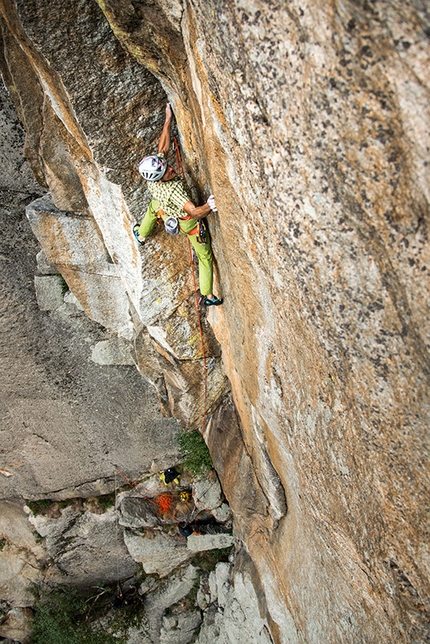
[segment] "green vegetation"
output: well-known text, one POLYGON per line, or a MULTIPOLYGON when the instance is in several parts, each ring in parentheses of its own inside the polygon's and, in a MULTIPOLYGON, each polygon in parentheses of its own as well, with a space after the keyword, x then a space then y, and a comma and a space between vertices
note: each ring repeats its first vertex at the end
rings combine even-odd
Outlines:
POLYGON ((33 644, 124 644, 124 638, 119 638, 94 627, 89 623, 89 614, 96 601, 91 596, 85 597, 76 589, 58 586, 53 590, 36 592, 36 602, 34 606, 33 631, 33 644))
POLYGON ((203 551, 197 554, 193 559, 192 563, 197 567, 207 572, 211 572, 215 567, 217 563, 222 562, 227 562, 230 554, 232 550, 232 546, 227 548, 219 549, 215 549, 207 551, 203 551))
POLYGON ((63 296, 69 291, 69 288, 64 278, 63 277, 59 272, 58 275, 61 279, 61 292, 63 296))
POLYGON ((0 552, 2 552, 4 548, 7 544, 7 540, 4 538, 0 538, 0 552))
POLYGON ((117 637, 116 642, 123 642, 122 638, 127 636, 128 630, 132 627, 139 627, 144 621, 146 624, 146 619, 143 600, 138 594, 133 597, 128 599, 120 608, 116 610, 112 618, 109 623, 109 627, 112 632, 117 637))
POLYGON ((58 511, 72 505, 79 505, 83 501, 79 498, 71 498, 59 501, 48 499, 42 499, 31 501, 26 500, 26 504, 31 510, 34 515, 40 514, 41 515, 46 515, 51 509, 55 504, 55 509, 58 511))
POLYGON ((53 501, 48 499, 39 499, 41 500, 31 501, 25 500, 26 504, 30 509, 34 515, 40 514, 44 514, 48 508, 52 505, 53 501))
POLYGON ((188 432, 182 432, 178 433, 176 438, 183 460, 183 466, 194 475, 201 475, 212 469, 213 465, 209 451, 203 438, 203 437, 198 429, 188 432))
MULTIPOLYGON (((57 500, 43 499, 32 501, 26 500, 26 504, 30 509, 34 515, 45 515, 51 511, 51 509, 58 511, 72 505, 79 509, 84 510, 84 505, 85 499, 77 497, 59 501, 57 500)), ((92 497, 95 503, 105 510, 115 505, 115 492, 114 492, 96 497, 92 497)), ((130 488, 130 486, 122 486, 119 491, 130 488)))
POLYGON ((112 493, 104 495, 97 497, 97 501, 100 506, 104 509, 106 510, 115 505, 115 492, 112 492, 112 493))

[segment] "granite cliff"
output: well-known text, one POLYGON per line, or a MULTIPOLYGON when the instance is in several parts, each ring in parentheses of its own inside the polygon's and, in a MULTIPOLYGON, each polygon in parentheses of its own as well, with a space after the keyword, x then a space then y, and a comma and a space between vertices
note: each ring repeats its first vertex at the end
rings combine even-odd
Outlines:
MULTIPOLYGON (((428 510, 429 226, 430 14, 419 0, 307 2, 153 2, 106 0, 1 0, 1 71, 26 133, 25 154, 43 193, 27 206, 27 217, 49 263, 54 264, 88 317, 130 346, 137 371, 156 389, 161 410, 189 430, 200 426, 208 415, 205 438, 234 518, 234 535, 242 550, 238 570, 252 579, 261 618, 259 641, 280 643, 425 642, 428 635, 429 562, 426 523, 428 510), (142 156, 153 151, 162 126, 166 100, 173 106, 183 161, 197 202, 214 193, 219 211, 208 219, 216 258, 217 293, 224 296, 224 305, 203 315, 205 359, 202 353, 186 239, 168 239, 159 229, 143 250, 136 246, 130 227, 141 218, 150 197, 135 167, 142 156)), ((82 475, 63 482, 60 473, 43 487, 33 484, 33 498, 83 485, 82 475)), ((84 473, 91 486, 90 462, 84 473)), ((30 494, 15 484, 16 495, 30 494)), ((108 475, 95 469, 102 483, 108 475)), ((8 500, 13 482, 2 494, 8 500)), ((5 455, 3 468, 13 470, 5 455)))

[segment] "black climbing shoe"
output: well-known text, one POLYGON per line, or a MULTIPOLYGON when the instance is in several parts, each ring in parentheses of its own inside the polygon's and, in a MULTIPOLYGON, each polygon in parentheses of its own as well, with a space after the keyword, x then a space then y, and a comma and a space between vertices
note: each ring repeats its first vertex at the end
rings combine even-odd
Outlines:
POLYGON ((222 304, 223 303, 223 299, 219 299, 215 295, 213 299, 210 299, 206 297, 204 297, 203 301, 205 306, 217 306, 222 304))
POLYGON ((133 233, 139 245, 142 246, 144 245, 144 242, 140 240, 139 239, 139 227, 136 223, 133 227, 133 233))

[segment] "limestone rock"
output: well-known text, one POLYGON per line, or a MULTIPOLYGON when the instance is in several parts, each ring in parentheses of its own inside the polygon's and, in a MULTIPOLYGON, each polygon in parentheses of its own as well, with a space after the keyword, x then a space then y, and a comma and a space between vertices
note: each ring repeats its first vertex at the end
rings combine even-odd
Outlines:
POLYGON ((114 364, 119 365, 134 365, 134 361, 131 352, 130 344, 125 340, 118 337, 98 342, 93 349, 91 354, 91 358, 96 364, 105 365, 110 365, 114 364))
POLYGON ((51 311, 60 307, 64 301, 63 297, 64 285, 64 281, 61 275, 52 275, 40 276, 36 275, 34 279, 36 295, 39 308, 43 311, 51 311))
POLYGON ((232 511, 227 503, 222 503, 221 505, 211 510, 211 513, 218 522, 223 523, 227 522, 228 520, 232 518, 232 511))
MULTIPOLYGON (((197 571, 191 564, 184 569, 177 571, 168 578, 157 591, 146 597, 144 605, 146 614, 148 617, 148 630, 151 637, 151 641, 157 641, 162 633, 163 615, 165 610, 187 596, 198 581, 197 571)), ((192 638, 194 625, 198 626, 195 613, 188 616, 184 616, 183 624, 184 628, 184 636, 187 643, 192 638)), ((173 626, 172 622, 166 621, 165 625, 173 626)), ((180 623, 178 618, 176 624, 180 623)))
POLYGON ((17 642, 20 644, 30 644, 32 631, 31 626, 32 610, 27 608, 12 608, 0 622, 0 636, 11 642, 17 642))
POLYGON ((78 310, 83 311, 84 311, 84 309, 78 300, 73 293, 69 290, 65 293, 64 298, 64 302, 71 305, 75 306, 78 310))
POLYGON ((34 602, 34 596, 31 592, 31 585, 38 582, 42 575, 41 567, 45 557, 44 549, 36 540, 34 530, 20 504, 3 501, 0 504, 0 601, 5 601, 11 608, 32 606, 34 602))
POLYGON ((158 583, 154 577, 147 576, 145 579, 139 587, 138 591, 140 595, 144 595, 152 592, 157 589, 158 585, 158 583))
MULTIPOLYGON (((185 426, 200 426, 207 405, 201 372, 202 351, 185 238, 169 239, 158 229, 142 250, 136 244, 130 229, 150 199, 135 167, 141 155, 155 151, 168 95, 176 114, 185 169, 193 183, 196 202, 214 192, 219 212, 208 217, 215 254, 217 292, 226 297, 223 305, 203 312, 203 334, 222 361, 208 378, 211 423, 206 434, 226 498, 234 513, 238 538, 244 541, 256 568, 246 579, 242 600, 246 605, 249 583, 259 589, 261 616, 250 632, 233 627, 231 637, 283 641, 351 643, 360 638, 369 644, 428 640, 429 576, 426 532, 429 492, 423 457, 428 451, 429 241, 429 18, 424 2, 351 2, 227 3, 216 13, 211 3, 154 2, 150 11, 139 2, 22 1, 2 3, 2 71, 27 131, 26 153, 37 177, 48 188, 63 220, 55 240, 50 229, 38 233, 46 252, 60 240, 67 242, 58 251, 67 260, 59 269, 90 316, 131 341, 144 327, 160 357, 150 366, 165 413, 174 413, 185 426), (216 411, 227 390, 226 373, 233 397, 216 411), (78 250, 87 260, 82 264, 67 263, 78 250), (72 223, 86 241, 64 233, 72 223)), ((231 638, 215 619, 211 640, 231 638)), ((243 612, 232 599, 229 612, 242 624, 243 612)))
POLYGON ((220 533, 221 534, 208 534, 202 535, 192 534, 187 539, 187 548, 193 552, 199 552, 216 549, 228 548, 234 544, 234 538, 232 535, 220 533))
POLYGON ((55 564, 49 574, 50 581, 86 587, 102 582, 117 581, 118 575, 122 579, 132 576, 138 567, 128 553, 123 543, 121 531, 116 524, 116 518, 113 510, 108 510, 102 514, 96 514, 69 506, 62 511, 60 518, 50 518, 39 515, 31 519, 40 535, 45 537, 47 554, 55 564))
POLYGON ((48 261, 45 253, 43 249, 38 252, 36 256, 36 260, 37 270, 41 275, 58 275, 59 272, 57 266, 48 261))
POLYGON ((215 471, 210 471, 204 478, 195 480, 193 483, 193 499, 196 506, 199 510, 206 510, 211 513, 222 505, 223 501, 223 495, 219 481, 215 471))
MULTIPOLYGON (((56 208, 48 195, 34 202, 27 209, 27 214, 34 233, 41 243, 49 262, 57 265, 68 286, 81 304, 89 317, 113 331, 130 338, 132 334, 126 294, 118 273, 109 256, 96 224, 91 218, 80 213, 72 215, 56 208)), ((47 277, 41 278, 36 276, 35 280, 52 279, 47 277)))
POLYGON ((154 527, 160 524, 160 517, 157 511, 157 507, 152 499, 146 499, 139 496, 127 496, 122 497, 118 507, 119 515, 119 523, 125 527, 138 528, 154 527))
POLYGON ((27 550, 14 547, 13 545, 3 547, 0 553, 0 601, 6 601, 11 607, 28 607, 33 605, 34 601, 34 596, 31 592, 31 586, 39 581, 42 576, 39 563, 34 555, 27 550))
POLYGON ((228 644, 271 644, 272 640, 268 624, 261 615, 261 606, 249 570, 234 573, 231 565, 226 563, 219 563, 210 575, 210 584, 212 592, 212 607, 205 609, 203 621, 199 634, 196 640, 197 644, 209 644, 213 642, 228 644))
MULTIPOLYGON (((0 495, 2 499, 61 499, 110 493, 114 488, 114 463, 119 463, 129 476, 137 478, 153 466, 157 469, 178 456, 174 439, 177 423, 162 418, 156 395, 133 367, 113 365, 107 369, 88 361, 90 346, 107 337, 104 330, 68 303, 71 292, 65 295, 65 304, 49 315, 37 308, 33 284, 40 247, 32 232, 24 211, 25 206, 45 191, 34 180, 26 181, 32 172, 23 156, 24 134, 4 85, 0 84, 0 121, 2 172, 0 215, 2 226, 0 249, 2 301, 0 323, 3 342, 0 348, 0 398, 3 459, 0 465, 0 495), (19 190, 17 186, 18 179, 23 182, 19 190)), ((29 92, 37 89, 27 77, 29 92)), ((38 111, 38 102, 34 96, 33 107, 38 111)))
POLYGON ((163 577, 167 576, 176 568, 188 560, 192 558, 192 553, 187 547, 185 540, 175 537, 156 532, 149 538, 139 534, 135 534, 128 530, 124 531, 124 541, 130 554, 134 561, 141 563, 144 569, 147 574, 157 574, 163 577))
POLYGON ((179 614, 177 618, 164 618, 163 622, 163 626, 160 633, 160 644, 187 644, 194 638, 196 629, 200 626, 202 619, 199 611, 195 611, 193 612, 183 613, 179 614))
POLYGON ((235 528, 239 537, 246 533, 249 525, 249 521, 258 516, 261 523, 273 528, 273 524, 269 517, 269 507, 265 491, 262 487, 253 468, 252 460, 247 452, 242 439, 240 428, 234 407, 227 397, 209 421, 205 438, 211 453, 215 468, 222 484, 223 490, 227 491, 229 504, 235 517, 235 528))
POLYGON ((0 501, 0 535, 19 549, 24 549, 32 553, 37 557, 43 556, 43 548, 37 543, 34 529, 22 504, 9 501, 0 501))

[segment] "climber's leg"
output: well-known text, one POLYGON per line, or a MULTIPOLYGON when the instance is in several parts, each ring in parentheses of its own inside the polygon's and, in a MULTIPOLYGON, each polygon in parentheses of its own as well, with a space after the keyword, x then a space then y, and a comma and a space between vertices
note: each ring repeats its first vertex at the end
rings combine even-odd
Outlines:
POLYGON ((199 271, 199 280, 200 292, 202 296, 212 294, 213 284, 213 256, 211 247, 209 234, 207 233, 205 245, 199 244, 197 240, 197 235, 187 235, 193 247, 198 259, 199 271))
POLYGON ((157 213, 161 207, 157 199, 152 199, 150 203, 147 210, 145 215, 138 229, 138 236, 142 238, 146 238, 150 234, 154 227, 156 223, 157 217, 157 213))

